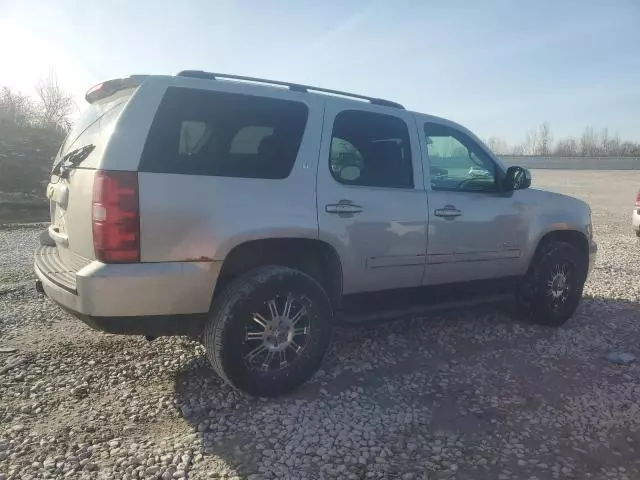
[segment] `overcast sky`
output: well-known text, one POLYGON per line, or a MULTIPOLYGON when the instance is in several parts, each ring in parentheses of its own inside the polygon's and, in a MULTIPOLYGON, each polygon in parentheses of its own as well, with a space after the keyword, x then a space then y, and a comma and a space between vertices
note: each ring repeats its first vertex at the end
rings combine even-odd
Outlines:
POLYGON ((33 84, 53 68, 62 84, 76 95, 79 108, 84 108, 82 95, 93 84, 106 79, 137 73, 174 74, 181 69, 200 69, 294 81, 386 98, 403 103, 408 109, 443 116, 462 123, 484 138, 495 134, 511 142, 520 141, 526 130, 548 120, 556 136, 578 135, 586 125, 605 127, 627 139, 640 140, 640 0, 584 1, 539 0, 528 2, 503 0, 487 1, 315 1, 111 0, 98 3, 84 0, 0 0, 0 83, 30 93, 33 84))

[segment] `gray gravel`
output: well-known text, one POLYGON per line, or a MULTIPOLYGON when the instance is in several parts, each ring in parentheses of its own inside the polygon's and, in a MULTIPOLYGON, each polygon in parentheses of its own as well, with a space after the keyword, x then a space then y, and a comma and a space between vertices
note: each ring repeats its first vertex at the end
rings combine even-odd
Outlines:
POLYGON ((27 228, 0 229, 0 347, 17 350, 0 354, 0 480, 39 478, 158 479, 202 478, 299 479, 548 479, 640 479, 640 361, 618 366, 605 359, 612 351, 640 355, 640 285, 638 274, 638 245, 629 225, 630 206, 640 182, 640 172, 536 172, 533 183, 577 195, 591 201, 601 254, 576 317, 559 329, 551 330, 520 323, 508 309, 476 308, 367 328, 339 328, 319 375, 292 395, 274 400, 250 399, 231 390, 213 375, 200 346, 183 338, 160 339, 150 343, 136 337, 119 337, 93 332, 33 292, 30 256, 38 230, 27 228))

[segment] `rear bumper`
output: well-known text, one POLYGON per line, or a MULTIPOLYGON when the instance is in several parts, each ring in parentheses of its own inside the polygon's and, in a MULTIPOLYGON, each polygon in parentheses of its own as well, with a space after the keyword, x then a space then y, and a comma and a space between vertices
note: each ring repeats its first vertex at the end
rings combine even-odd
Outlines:
POLYGON ((65 275, 73 275, 73 282, 60 281, 59 273, 52 266, 52 256, 55 252, 41 248, 36 252, 34 264, 35 272, 46 295, 62 307, 94 328, 112 333, 139 333, 153 335, 187 333, 192 318, 200 320, 209 310, 215 285, 222 262, 179 262, 120 264, 106 264, 96 261, 91 262, 76 272, 65 271, 65 275))

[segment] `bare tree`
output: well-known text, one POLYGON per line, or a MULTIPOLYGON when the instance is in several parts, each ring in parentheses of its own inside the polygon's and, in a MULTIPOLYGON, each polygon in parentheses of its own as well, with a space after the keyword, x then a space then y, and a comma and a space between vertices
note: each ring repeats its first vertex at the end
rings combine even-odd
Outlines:
POLYGON ((578 143, 574 138, 566 138, 558 141, 556 146, 554 150, 554 155, 559 156, 579 156, 580 150, 578 143))
POLYGON ((509 153, 509 147, 506 141, 500 138, 492 136, 487 139, 486 143, 490 150, 494 153, 498 155, 503 155, 509 153))
POLYGON ((537 129, 532 129, 527 131, 523 142, 509 147, 504 140, 494 136, 488 138, 486 142, 490 149, 499 155, 509 154, 514 155, 599 156, 635 156, 640 157, 640 142, 622 141, 617 133, 611 136, 607 127, 599 131, 590 126, 586 127, 578 139, 572 137, 560 138, 554 145, 554 140, 549 123, 544 121, 537 129))
POLYGON ((73 107, 73 103, 72 96, 59 85, 57 78, 54 72, 50 72, 47 78, 38 82, 35 88, 39 103, 39 118, 42 126, 58 128, 64 131, 68 130, 71 124, 70 119, 73 107))
POLYGON ((586 127, 581 136, 580 141, 580 154, 583 156, 591 156, 598 155, 599 148, 598 147, 598 136, 593 127, 589 126, 590 127, 586 127))
POLYGON ((607 146, 607 151, 608 151, 610 155, 619 155, 621 150, 621 142, 620 138, 618 134, 617 134, 610 139, 609 140, 607 146))
POLYGON ((515 144, 511 149, 511 154, 514 155, 525 155, 525 148, 524 144, 515 144))
POLYGON ((2 87, 0 90, 0 119, 6 120, 19 127, 24 127, 33 124, 35 112, 33 103, 30 98, 17 92, 12 91, 9 87, 2 87))
POLYGON ((604 128, 601 132, 600 136, 600 140, 598 149, 599 151, 598 153, 602 155, 616 155, 620 154, 620 144, 621 144, 619 136, 617 135, 610 137, 609 135, 608 128, 604 128))
POLYGON ((620 155, 625 156, 640 156, 640 143, 637 143, 626 141, 620 145, 620 155))
POLYGON ((522 146, 523 154, 528 155, 538 155, 540 150, 539 145, 540 140, 539 139, 538 130, 533 129, 526 132, 524 142, 522 146))
POLYGON ((539 128, 538 139, 538 144, 537 146, 538 150, 535 154, 546 156, 550 155, 553 139, 549 123, 545 121, 539 128))

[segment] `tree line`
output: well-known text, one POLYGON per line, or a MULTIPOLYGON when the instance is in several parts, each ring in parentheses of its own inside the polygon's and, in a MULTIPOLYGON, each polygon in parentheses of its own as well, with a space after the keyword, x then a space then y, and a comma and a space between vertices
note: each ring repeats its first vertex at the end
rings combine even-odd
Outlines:
MULTIPOLYGON (((35 86, 35 95, 31 97, 6 87, 0 87, 0 128, 6 131, 7 127, 37 129, 41 129, 62 136, 72 127, 72 114, 77 107, 74 104, 72 95, 60 85, 55 74, 51 72, 46 78, 39 81, 35 86)), ((491 150, 498 155, 528 155, 551 156, 623 156, 640 157, 640 143, 621 140, 618 134, 610 134, 607 128, 598 131, 590 126, 586 127, 580 136, 555 139, 549 123, 545 122, 538 127, 527 131, 523 142, 511 145, 500 137, 492 136, 485 141, 491 150)))
POLYGON ((606 127, 599 131, 590 126, 586 127, 579 137, 568 137, 555 140, 549 122, 544 122, 539 127, 527 131, 524 142, 510 146, 505 140, 495 136, 489 137, 486 141, 489 148, 498 155, 524 155, 577 157, 582 156, 611 156, 640 157, 640 143, 621 140, 618 134, 611 134, 606 127))
POLYGON ((54 73, 50 73, 48 77, 39 81, 35 86, 35 95, 31 97, 6 87, 0 87, 0 125, 5 127, 30 128, 42 129, 56 132, 60 135, 64 135, 72 126, 71 118, 75 108, 72 95, 61 87, 54 73))

